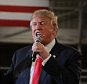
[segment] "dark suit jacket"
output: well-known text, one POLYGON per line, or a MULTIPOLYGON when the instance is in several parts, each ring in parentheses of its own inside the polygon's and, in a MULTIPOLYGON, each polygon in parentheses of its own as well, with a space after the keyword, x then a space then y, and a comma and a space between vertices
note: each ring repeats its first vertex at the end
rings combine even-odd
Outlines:
MULTIPOLYGON (((74 49, 63 45, 56 42, 55 46, 52 49, 50 53, 52 54, 52 56, 48 61, 45 66, 43 66, 42 72, 40 77, 39 84, 79 84, 80 75, 81 69, 81 55, 74 49)), ((7 75, 8 81, 13 82, 15 82, 15 84, 29 84, 30 75, 30 71, 32 60, 31 58, 32 54, 31 46, 30 46, 23 48, 15 52, 14 56, 13 56, 11 68, 7 75), (10 81, 10 79, 13 80, 15 81, 10 81), (9 75, 10 73, 10 77, 9 75)), ((11 84, 13 84, 12 82, 11 84)))

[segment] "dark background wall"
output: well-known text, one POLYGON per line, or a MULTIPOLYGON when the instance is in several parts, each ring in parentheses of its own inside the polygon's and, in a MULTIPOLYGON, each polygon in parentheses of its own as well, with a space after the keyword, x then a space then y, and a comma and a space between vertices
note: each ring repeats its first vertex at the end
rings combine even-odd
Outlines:
POLYGON ((31 44, 27 44, 13 43, 0 43, 0 66, 10 66, 12 58, 13 55, 15 51, 23 47, 30 45, 31 44))

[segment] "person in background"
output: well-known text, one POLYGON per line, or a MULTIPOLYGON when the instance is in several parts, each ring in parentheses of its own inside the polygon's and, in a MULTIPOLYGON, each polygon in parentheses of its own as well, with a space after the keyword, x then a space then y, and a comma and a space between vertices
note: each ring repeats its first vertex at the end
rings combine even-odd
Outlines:
POLYGON ((58 30, 58 20, 56 15, 50 10, 43 9, 39 10, 36 10, 32 15, 32 16, 31 20, 30 25, 32 32, 32 36, 34 41, 32 46, 27 46, 21 49, 20 49, 15 52, 13 57, 12 60, 11 68, 6 76, 7 76, 7 81, 8 79, 9 83, 10 84, 11 81, 11 84, 79 84, 81 69, 81 56, 79 52, 75 49, 68 46, 62 44, 57 41, 56 38, 58 30), (36 62, 39 57, 41 60, 41 69, 39 71, 40 73, 38 73, 38 72, 38 68, 36 71, 37 74, 33 74, 35 73, 35 70, 36 62))

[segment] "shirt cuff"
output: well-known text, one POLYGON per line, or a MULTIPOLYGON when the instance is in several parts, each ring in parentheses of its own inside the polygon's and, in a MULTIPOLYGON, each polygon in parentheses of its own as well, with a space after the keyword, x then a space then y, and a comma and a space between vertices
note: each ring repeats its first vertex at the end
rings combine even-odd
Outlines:
POLYGON ((43 59, 42 65, 45 66, 45 65, 50 58, 51 57, 51 53, 44 61, 43 59))

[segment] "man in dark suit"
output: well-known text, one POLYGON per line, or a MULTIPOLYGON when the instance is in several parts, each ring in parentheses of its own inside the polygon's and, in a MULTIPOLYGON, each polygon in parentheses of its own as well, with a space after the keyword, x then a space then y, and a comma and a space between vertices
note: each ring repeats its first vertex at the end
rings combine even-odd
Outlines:
MULTIPOLYGON (((14 81, 10 81, 15 83, 13 84, 33 84, 32 81, 34 70, 35 64, 36 63, 32 61, 32 54, 36 52, 38 52, 39 55, 43 61, 42 64, 42 70, 39 79, 38 84, 79 84, 81 68, 81 56, 78 51, 72 48, 61 44, 57 42, 56 37, 58 29, 57 18, 52 11, 46 10, 42 9, 44 10, 38 10, 33 13, 31 22, 30 23, 31 28, 32 32, 32 37, 33 35, 34 42, 32 46, 28 46, 17 51, 15 53, 13 57, 12 62, 11 68, 7 75, 8 81, 9 81, 10 79, 14 81), (41 40, 37 42, 38 38, 36 37, 36 33, 39 33, 40 35, 39 40, 41 40), (10 73, 10 77, 9 75, 10 73)), ((37 60, 37 57, 36 58, 37 60)))

